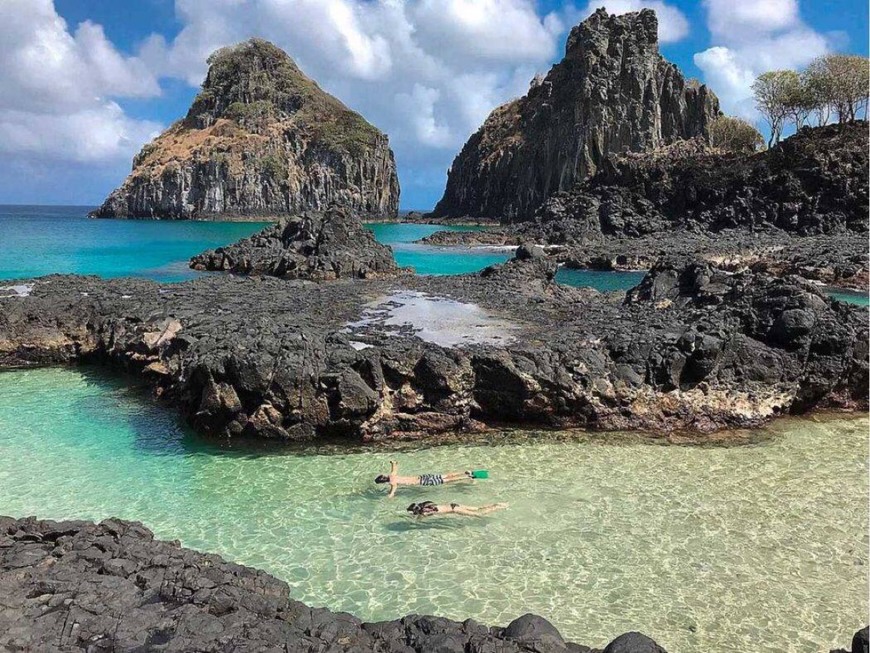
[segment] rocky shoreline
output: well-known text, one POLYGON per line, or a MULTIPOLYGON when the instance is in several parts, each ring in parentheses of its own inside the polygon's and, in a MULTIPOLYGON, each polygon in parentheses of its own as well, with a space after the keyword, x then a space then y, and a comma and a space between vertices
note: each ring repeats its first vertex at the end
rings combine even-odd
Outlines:
MULTIPOLYGON (((225 561, 219 556, 182 548, 178 542, 159 541, 140 523, 109 519, 97 524, 81 521, 46 521, 0 517, 0 649, 12 651, 198 651, 203 652, 244 651, 350 651, 473 653, 536 651, 540 653, 594 653, 593 649, 565 641, 555 627, 542 618, 528 613, 504 627, 487 627, 470 619, 460 623, 439 617, 412 615, 391 621, 366 623, 349 614, 309 607, 291 598, 288 585, 264 572, 225 561)), ((608 653, 665 653, 663 649, 641 633, 628 633, 618 637, 604 650, 608 653)))
POLYGON ((302 440, 331 436, 361 441, 419 437, 484 429, 501 424, 610 430, 699 431, 756 426, 774 417, 824 408, 867 410, 868 320, 867 311, 829 299, 821 291, 795 277, 779 278, 755 271, 729 272, 703 262, 658 264, 629 295, 565 287, 554 281, 555 267, 535 250, 522 250, 518 259, 473 275, 316 282, 220 275, 164 286, 146 280, 51 276, 19 284, 25 291, 0 298, 0 367, 81 362, 109 365, 147 378, 158 395, 172 402, 193 426, 204 434, 302 440))
MULTIPOLYGON (((556 628, 540 616, 525 614, 504 627, 487 627, 470 619, 461 623, 440 617, 412 615, 390 621, 367 623, 349 614, 309 607, 292 599, 289 585, 262 571, 225 561, 219 556, 181 547, 178 541, 159 541, 143 524, 108 518, 98 524, 84 521, 54 521, 0 516, 0 650, 60 652, 72 651, 198 651, 202 652, 243 651, 328 651, 402 653, 438 651, 442 653, 602 653, 601 650, 565 641, 556 628)), ((629 632, 617 637, 603 649, 603 653, 667 653, 659 644, 639 632, 629 632)), ((868 629, 855 632, 850 649, 831 653, 867 653, 868 629)))

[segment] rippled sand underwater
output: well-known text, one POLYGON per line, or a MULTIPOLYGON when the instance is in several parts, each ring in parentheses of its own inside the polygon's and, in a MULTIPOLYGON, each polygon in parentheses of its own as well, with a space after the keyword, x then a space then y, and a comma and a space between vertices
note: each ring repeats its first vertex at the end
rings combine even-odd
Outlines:
POLYGON ((162 537, 265 569, 290 583, 295 598, 376 621, 418 611, 500 625, 529 610, 547 616, 569 639, 598 647, 626 630, 642 630, 672 652, 749 651, 819 652, 848 643, 854 631, 866 624, 868 608, 868 418, 781 420, 749 446, 661 446, 630 437, 596 436, 558 441, 551 437, 507 438, 504 444, 452 445, 388 453, 364 448, 337 454, 334 448, 285 451, 218 446, 184 431, 173 415, 112 377, 78 369, 43 369, 0 373, 0 514, 99 519, 114 516, 142 521, 162 537), (491 480, 431 490, 403 488, 392 502, 371 481, 395 455, 404 474, 486 467, 491 480), (443 517, 417 521, 402 514, 408 503, 423 499, 474 504, 507 500, 510 509, 482 518, 443 517))

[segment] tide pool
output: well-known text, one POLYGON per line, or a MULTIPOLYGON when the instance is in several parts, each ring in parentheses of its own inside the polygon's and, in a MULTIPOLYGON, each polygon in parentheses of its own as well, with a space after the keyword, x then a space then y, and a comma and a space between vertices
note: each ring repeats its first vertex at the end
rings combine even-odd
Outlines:
POLYGON ((0 373, 0 515, 101 519, 110 516, 141 520, 162 537, 270 571, 290 584, 295 599, 380 620, 418 611, 500 625, 529 610, 547 616, 567 638, 600 647, 620 632, 636 629, 651 635, 668 650, 689 653, 716 651, 817 653, 844 644, 865 621, 868 609, 868 419, 784 420, 757 434, 755 444, 729 447, 665 446, 619 435, 492 434, 482 443, 389 451, 333 446, 292 450, 204 441, 183 428, 172 414, 115 377, 73 367, 0 373), (372 481, 395 455, 404 474, 483 468, 490 470, 490 481, 435 489, 403 488, 392 502, 372 481), (508 501, 509 509, 483 518, 444 517, 419 520, 404 515, 406 504, 426 498, 475 505, 508 501))

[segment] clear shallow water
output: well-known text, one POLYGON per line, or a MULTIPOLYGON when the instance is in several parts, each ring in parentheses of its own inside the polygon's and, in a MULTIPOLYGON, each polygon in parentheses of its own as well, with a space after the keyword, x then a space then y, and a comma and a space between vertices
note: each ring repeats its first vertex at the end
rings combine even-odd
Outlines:
POLYGON ((174 417, 112 378, 65 368, 0 373, 0 514, 99 519, 113 515, 144 521, 160 536, 265 569, 289 582, 297 599, 379 620, 417 611, 502 624, 528 610, 546 615, 572 640, 600 646, 629 628, 642 630, 673 651, 816 652, 844 644, 867 619, 868 482, 867 419, 779 422, 759 444, 727 448, 661 446, 599 436, 565 443, 533 438, 502 445, 454 445, 395 453, 405 473, 484 467, 492 472, 489 482, 432 490, 402 489, 396 501, 387 501, 370 480, 387 469, 388 453, 365 450, 325 455, 324 449, 277 453, 233 450, 201 441, 180 427, 174 417), (473 504, 507 500, 511 508, 484 518, 446 518, 416 521, 401 514, 407 503, 424 498, 473 504))
POLYGON ((642 272, 611 272, 560 268, 555 278, 558 282, 566 285, 578 287, 591 287, 603 292, 612 291, 626 291, 637 285, 646 275, 642 272))

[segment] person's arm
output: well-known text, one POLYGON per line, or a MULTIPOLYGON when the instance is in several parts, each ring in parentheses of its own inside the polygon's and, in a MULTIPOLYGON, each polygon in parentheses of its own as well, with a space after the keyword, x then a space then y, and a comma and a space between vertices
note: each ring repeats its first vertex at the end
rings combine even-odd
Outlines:
POLYGON ((394 480, 398 473, 398 465, 397 461, 390 460, 390 491, 387 498, 394 498, 397 490, 398 485, 394 481, 394 480))

